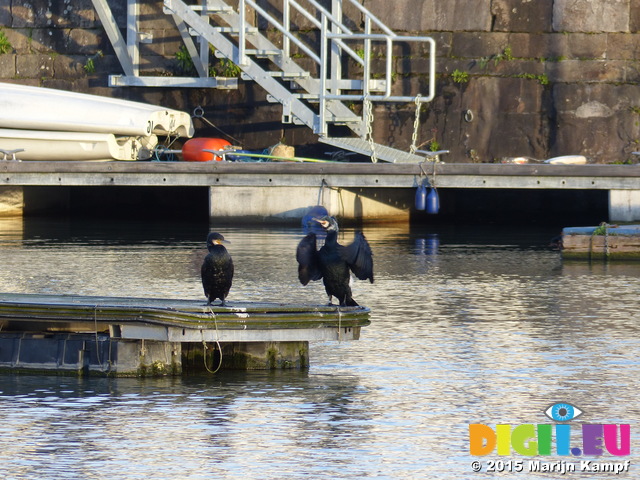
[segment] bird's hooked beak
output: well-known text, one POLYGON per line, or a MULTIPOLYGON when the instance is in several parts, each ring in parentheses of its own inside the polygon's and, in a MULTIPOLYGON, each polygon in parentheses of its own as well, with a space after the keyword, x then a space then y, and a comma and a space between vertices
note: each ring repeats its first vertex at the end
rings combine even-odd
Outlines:
POLYGON ((322 226, 322 228, 326 230, 330 225, 330 222, 326 220, 319 218, 315 218, 315 217, 311 219, 318 223, 322 226))
POLYGON ((226 244, 230 244, 231 242, 227 240, 215 239, 213 242, 214 244, 219 245, 226 244))

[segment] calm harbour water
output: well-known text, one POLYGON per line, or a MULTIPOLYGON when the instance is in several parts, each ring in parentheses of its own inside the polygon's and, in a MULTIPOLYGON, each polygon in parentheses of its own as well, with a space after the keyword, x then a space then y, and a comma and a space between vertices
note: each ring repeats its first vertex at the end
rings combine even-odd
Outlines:
MULTIPOLYGON (((90 379, 6 375, 0 377, 0 477, 6 479, 375 479, 576 478, 638 478, 640 406, 637 393, 640 374, 639 300, 640 264, 565 263, 547 244, 556 231, 549 229, 412 228, 401 226, 363 229, 375 254, 375 283, 356 282, 353 298, 372 309, 371 325, 363 329, 360 341, 311 343, 309 371, 259 372, 228 372, 210 376, 151 379, 90 379), (600 461, 632 460, 629 474, 569 472, 565 475, 529 472, 529 460, 576 462, 583 458, 505 456, 472 457, 469 453, 468 425, 473 423, 518 425, 552 423, 542 412, 556 401, 570 402, 585 412, 575 423, 631 423, 631 456, 603 456, 600 461), (489 460, 523 460, 524 472, 486 473, 489 460), (483 472, 473 473, 471 462, 481 460, 483 472)), ((128 223, 0 219, 0 291, 12 292, 204 299, 199 278, 208 224, 128 223)), ((237 268, 229 300, 323 303, 327 300, 320 282, 304 287, 298 283, 294 249, 302 236, 300 229, 221 228, 237 268)), ((345 229, 343 243, 351 240, 354 230, 345 229)))

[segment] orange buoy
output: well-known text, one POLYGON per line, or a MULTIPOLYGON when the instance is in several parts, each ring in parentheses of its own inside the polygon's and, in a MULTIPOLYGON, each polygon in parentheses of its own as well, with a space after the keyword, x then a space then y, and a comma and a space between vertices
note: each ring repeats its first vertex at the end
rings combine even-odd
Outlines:
POLYGON ((221 156, 203 150, 211 150, 218 151, 223 150, 227 147, 231 146, 231 143, 226 140, 219 138, 192 138, 185 142, 182 148, 183 160, 191 162, 203 162, 215 160, 218 161, 222 160, 221 156))

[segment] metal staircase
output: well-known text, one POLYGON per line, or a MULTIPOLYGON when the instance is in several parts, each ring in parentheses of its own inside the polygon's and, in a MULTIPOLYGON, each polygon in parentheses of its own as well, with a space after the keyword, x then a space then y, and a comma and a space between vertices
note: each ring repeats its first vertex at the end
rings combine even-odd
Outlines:
POLYGON ((282 104, 282 123, 306 125, 319 135, 319 141, 338 147, 371 156, 373 161, 406 162, 424 161, 424 157, 415 154, 415 132, 410 153, 373 143, 371 131, 374 102, 414 103, 418 112, 422 103, 431 101, 435 93, 435 43, 432 38, 423 36, 398 36, 356 0, 330 0, 330 11, 315 0, 204 0, 196 5, 190 5, 181 0, 164 0, 164 12, 172 16, 198 74, 195 78, 140 76, 138 43, 149 40, 138 32, 138 0, 127 0, 127 40, 121 37, 106 0, 92 0, 126 75, 110 75, 110 85, 236 88, 238 79, 209 78, 208 73, 209 45, 214 47, 216 56, 230 60, 241 69, 243 79, 255 81, 267 91, 268 100, 282 104), (398 96, 393 93, 394 57, 409 44, 424 43, 423 47, 416 50, 429 52, 428 93, 398 96), (330 136, 330 125, 347 126, 353 135, 345 138, 330 136), (358 31, 348 25, 363 25, 358 31), (344 11, 349 11, 353 18, 346 18, 344 11))

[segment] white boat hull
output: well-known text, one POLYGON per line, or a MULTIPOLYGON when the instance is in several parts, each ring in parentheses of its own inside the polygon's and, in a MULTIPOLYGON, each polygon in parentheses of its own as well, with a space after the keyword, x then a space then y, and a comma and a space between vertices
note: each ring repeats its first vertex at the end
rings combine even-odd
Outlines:
POLYGON ((579 165, 583 165, 587 163, 587 158, 582 155, 568 155, 564 156, 554 157, 544 161, 544 163, 560 165, 570 165, 574 164, 579 165))
POLYGON ((52 89, 5 83, 0 83, 0 128, 103 133, 125 136, 174 135, 191 138, 194 133, 194 126, 188 113, 143 103, 52 89))
POLYGON ((156 134, 145 137, 117 137, 113 134, 103 133, 73 132, 58 132, 31 130, 0 129, 0 150, 24 150, 16 153, 17 160, 33 160, 72 161, 87 160, 91 161, 102 160, 145 160, 151 157, 151 150, 157 145, 158 141, 156 134))

